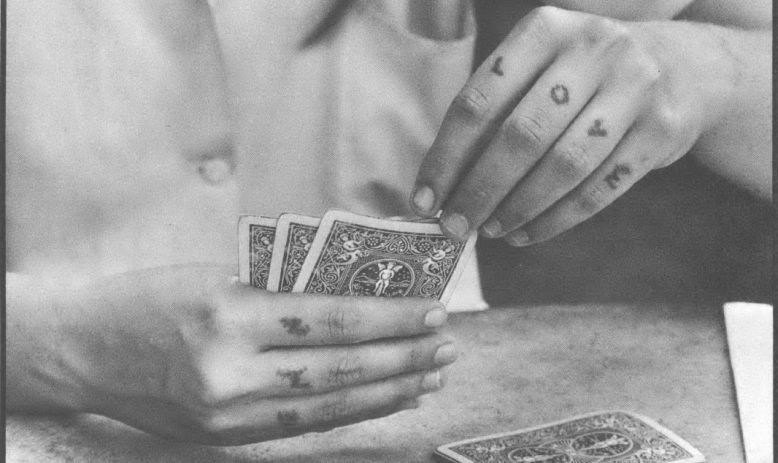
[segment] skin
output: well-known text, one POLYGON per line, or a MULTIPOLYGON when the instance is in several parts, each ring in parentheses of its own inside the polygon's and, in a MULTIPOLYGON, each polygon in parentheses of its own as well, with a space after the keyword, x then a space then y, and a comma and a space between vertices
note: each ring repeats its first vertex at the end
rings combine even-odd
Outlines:
MULTIPOLYGON (((10 7, 9 49, 14 53, 9 66, 9 168, 26 174, 11 176, 12 229, 6 288, 6 403, 9 413, 97 413, 161 437, 210 445, 236 445, 325 430, 418 406, 415 398, 443 387, 440 368, 453 362, 457 353, 450 342, 436 332, 445 321, 445 312, 437 301, 415 299, 397 300, 276 294, 236 284, 231 268, 199 264, 161 266, 103 277, 99 265, 76 265, 54 252, 42 271, 21 275, 30 250, 16 245, 13 238, 31 232, 42 220, 56 231, 61 222, 95 215, 99 225, 80 227, 86 233, 117 225, 111 219, 157 200, 149 195, 159 183, 169 183, 171 197, 196 189, 207 199, 229 189, 231 184, 206 186, 197 169, 202 159, 217 155, 232 160, 233 145, 225 78, 211 13, 205 1, 139 0, 128 2, 77 0, 66 2, 15 2, 10 7), (35 218, 36 195, 25 193, 52 179, 34 177, 35 170, 24 164, 26 158, 62 161, 41 171, 60 174, 46 209, 51 216, 35 218), (175 166, 153 164, 147 160, 173 159, 175 166), (148 173, 157 168, 169 182, 148 173)), ((233 256, 209 241, 202 252, 233 256)), ((211 261, 195 249, 187 251, 187 258, 211 261)), ((304 35, 284 46, 297 47, 304 35)))
POLYGON ((14 274, 8 277, 7 344, 7 404, 9 412, 84 412, 102 414, 161 437, 210 445, 237 445, 317 431, 388 415, 417 405, 415 398, 443 387, 440 368, 455 361, 456 353, 451 343, 436 332, 446 320, 445 310, 437 300, 413 298, 399 300, 272 293, 236 283, 226 268, 202 264, 140 270, 103 278, 73 290, 43 290, 39 281, 14 274))
MULTIPOLYGON (((462 240, 476 231, 489 238, 503 237, 511 245, 522 246, 547 240, 587 219, 614 201, 650 171, 669 165, 691 151, 703 163, 761 197, 770 197, 770 72, 770 34, 754 21, 751 31, 669 19, 687 9, 700 14, 711 6, 681 1, 654 2, 568 1, 547 3, 599 13, 611 11, 617 19, 549 6, 538 7, 524 16, 470 78, 449 109, 434 142, 421 165, 410 204, 422 216, 432 216, 442 209, 441 226, 446 235, 462 240)), ((742 8, 757 12, 756 1, 742 8)))
MULTIPOLYGON (((6 404, 10 413, 90 412, 105 415, 162 437, 212 445, 235 445, 324 430, 416 406, 416 397, 442 387, 440 368, 454 361, 456 354, 450 342, 436 333, 446 318, 438 303, 430 300, 353 298, 274 294, 235 284, 229 270, 214 265, 192 264, 152 268, 91 279, 81 286, 55 284, 55 276, 6 274, 6 404)), ((694 144, 727 148, 720 157, 702 156, 724 172, 742 172, 745 185, 762 169, 747 170, 755 158, 741 148, 751 145, 760 156, 764 142, 732 143, 754 135, 748 127, 761 127, 749 117, 765 108, 761 60, 769 53, 769 42, 751 32, 666 21, 683 9, 677 2, 653 2, 636 10, 614 0, 558 4, 572 9, 603 8, 589 13, 612 14, 617 20, 551 8, 538 9, 527 15, 473 77, 451 110, 420 172, 419 184, 432 187, 432 206, 420 208, 429 213, 445 205, 444 226, 453 212, 466 215, 471 232, 493 213, 507 226, 522 227, 531 242, 548 238, 603 207, 651 169, 672 161, 694 144), (500 131, 507 121, 534 121, 549 148, 530 150, 520 131, 500 131), (733 87, 733 66, 752 79, 733 87), (583 152, 575 164, 560 161, 583 152), (631 11, 641 11, 641 18, 623 16, 631 11), (519 188, 518 200, 511 200, 508 193, 519 188), (529 84, 540 77, 536 93, 529 84), (661 21, 633 24, 633 19, 661 21), (541 173, 528 174, 537 163, 541 173)), ((102 155, 126 159, 127 179, 145 173, 136 157, 163 147, 198 167, 201 158, 232 150, 231 125, 218 43, 205 1, 74 2, 26 2, 9 9, 18 21, 8 32, 10 44, 41 40, 25 57, 24 75, 9 76, 9 151, 63 149, 71 156, 67 168, 90 166, 102 155), (46 105, 32 104, 25 97, 44 94, 46 105), (66 132, 68 144, 52 143, 66 132)), ((79 188, 99 188, 105 195, 144 204, 143 188, 124 189, 125 181, 94 185, 72 182, 62 196, 79 199, 79 188)), ((687 11, 710 17, 712 1, 696 3, 687 11)), ((11 267, 23 260, 24 250, 10 245, 11 267)), ((728 14, 726 24, 743 28, 743 14, 728 14)), ((305 36, 288 41, 289 48, 305 42, 305 36)), ((17 220, 34 210, 26 209, 13 214, 17 220)), ((317 12, 323 19, 330 1, 317 12)))

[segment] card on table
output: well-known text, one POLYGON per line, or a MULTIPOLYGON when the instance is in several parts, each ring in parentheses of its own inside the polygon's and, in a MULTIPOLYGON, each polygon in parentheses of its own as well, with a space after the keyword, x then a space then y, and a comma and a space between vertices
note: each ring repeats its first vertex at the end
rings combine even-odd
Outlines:
POLYGON ((630 412, 618 411, 601 411, 522 430, 471 439, 442 446, 437 449, 437 455, 453 462, 464 463, 516 463, 520 462, 551 463, 699 463, 705 461, 703 455, 680 437, 652 420, 630 412))
POLYGON ((273 253, 275 233, 277 219, 258 216, 240 216, 238 226, 239 260, 239 279, 241 283, 246 284, 263 289, 267 289, 271 258, 273 253))
POLYGON ((383 297, 399 297, 404 296, 433 297, 447 303, 474 248, 476 235, 463 242, 444 237, 437 223, 383 219, 374 218, 332 209, 324 215, 312 245, 292 291, 340 295, 367 295, 383 297))
POLYGON ((274 243, 274 251, 270 265, 267 289, 271 291, 284 292, 291 292, 297 279, 301 268, 315 237, 321 218, 287 213, 279 216, 276 228, 274 243))

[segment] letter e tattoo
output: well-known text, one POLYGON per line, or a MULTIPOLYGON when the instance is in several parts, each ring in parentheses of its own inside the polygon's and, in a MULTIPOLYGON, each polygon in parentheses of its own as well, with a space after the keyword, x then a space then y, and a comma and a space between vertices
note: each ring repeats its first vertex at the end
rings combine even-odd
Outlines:
POLYGON ((612 172, 605 177, 605 180, 609 187, 613 190, 617 189, 622 176, 625 176, 631 174, 631 170, 629 165, 623 164, 617 164, 614 168, 612 172))

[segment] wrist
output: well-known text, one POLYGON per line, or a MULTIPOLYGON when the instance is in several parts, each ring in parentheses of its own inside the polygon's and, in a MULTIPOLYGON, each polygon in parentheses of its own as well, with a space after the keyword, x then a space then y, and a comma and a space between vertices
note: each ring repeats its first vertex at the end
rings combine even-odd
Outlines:
POLYGON ((653 53, 662 64, 662 70, 666 75, 663 80, 667 83, 664 97, 672 101, 687 101, 696 108, 694 112, 699 119, 701 133, 707 131, 721 122, 731 110, 737 98, 737 90, 743 78, 743 69, 740 57, 744 51, 735 32, 719 26, 681 21, 660 21, 662 22, 634 23, 635 27, 648 36, 653 53))

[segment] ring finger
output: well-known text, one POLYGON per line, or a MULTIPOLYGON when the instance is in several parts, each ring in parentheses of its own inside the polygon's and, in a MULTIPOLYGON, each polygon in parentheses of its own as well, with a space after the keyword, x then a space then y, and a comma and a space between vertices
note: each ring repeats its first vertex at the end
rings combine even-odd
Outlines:
POLYGON ((240 396, 260 391, 266 396, 311 395, 370 382, 400 374, 432 369, 453 363, 458 354, 452 343, 438 335, 407 339, 399 339, 368 343, 351 346, 328 346, 313 348, 288 348, 271 350, 256 354, 262 357, 261 361, 253 356, 230 362, 213 362, 217 365, 224 365, 224 372, 214 372, 213 377, 220 378, 214 387, 219 389, 213 393, 221 400, 232 400, 240 396))

